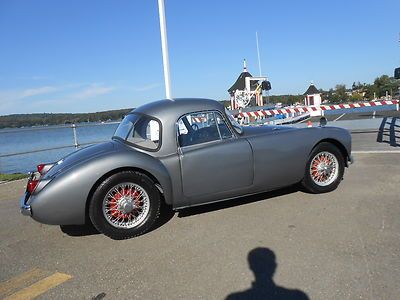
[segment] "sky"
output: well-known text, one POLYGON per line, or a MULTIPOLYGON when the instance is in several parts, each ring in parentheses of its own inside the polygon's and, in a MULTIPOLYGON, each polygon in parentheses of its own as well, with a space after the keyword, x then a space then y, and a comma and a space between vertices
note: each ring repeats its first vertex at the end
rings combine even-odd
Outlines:
MULTIPOLYGON (((242 60, 246 59, 249 72, 254 76, 259 76, 255 34, 258 31, 262 72, 272 83, 271 94, 303 94, 312 80, 317 88, 329 89, 337 84, 351 85, 354 81, 370 83, 378 76, 385 74, 392 76, 394 68, 400 66, 400 0, 311 1, 223 0, 165 0, 168 39, 173 97, 201 97, 221 100, 230 98, 227 91, 242 71, 242 60)), ((165 97, 157 0, 121 0, 117 1, 87 0, 0 0, 0 115, 27 113, 58 112, 89 112, 134 107, 165 97)))

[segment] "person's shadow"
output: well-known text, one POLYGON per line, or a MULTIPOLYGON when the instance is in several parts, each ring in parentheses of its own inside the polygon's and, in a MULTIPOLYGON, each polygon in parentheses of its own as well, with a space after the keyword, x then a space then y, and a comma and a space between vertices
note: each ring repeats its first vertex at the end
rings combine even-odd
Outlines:
POLYGON ((244 291, 233 293, 227 296, 226 300, 247 299, 288 299, 286 300, 295 299, 310 299, 305 292, 295 289, 288 289, 283 287, 277 286, 273 280, 273 276, 277 267, 276 258, 274 252, 267 248, 263 248, 259 247, 254 249, 249 252, 248 257, 249 268, 252 270, 255 276, 255 280, 250 289, 244 291))

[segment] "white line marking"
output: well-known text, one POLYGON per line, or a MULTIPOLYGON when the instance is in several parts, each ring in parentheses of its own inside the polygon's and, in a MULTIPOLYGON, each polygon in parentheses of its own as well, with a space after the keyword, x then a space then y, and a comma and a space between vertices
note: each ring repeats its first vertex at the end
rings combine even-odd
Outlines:
POLYGON ((370 150, 372 151, 366 150, 358 150, 360 151, 355 150, 357 151, 353 151, 350 153, 361 154, 378 154, 395 153, 400 153, 400 150, 370 150))
POLYGON ((332 121, 336 121, 343 117, 346 113, 343 113, 343 114, 339 116, 339 117, 332 121))

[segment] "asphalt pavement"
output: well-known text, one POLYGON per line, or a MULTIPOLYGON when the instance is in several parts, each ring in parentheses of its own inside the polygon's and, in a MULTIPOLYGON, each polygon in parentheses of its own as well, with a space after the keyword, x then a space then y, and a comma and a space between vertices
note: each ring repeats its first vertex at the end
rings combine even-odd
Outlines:
POLYGON ((266 299, 266 295, 281 295, 285 298, 308 299, 399 299, 400 290, 400 155, 391 143, 377 142, 377 133, 353 135, 356 162, 346 172, 343 181, 335 192, 319 195, 312 195, 292 188, 200 207, 167 214, 152 232, 130 240, 116 241, 99 234, 90 227, 66 227, 41 225, 19 214, 18 201, 25 188, 25 180, 0 185, 0 298, 20 299, 24 296, 37 296, 41 299, 226 299, 245 299, 252 297, 266 299))

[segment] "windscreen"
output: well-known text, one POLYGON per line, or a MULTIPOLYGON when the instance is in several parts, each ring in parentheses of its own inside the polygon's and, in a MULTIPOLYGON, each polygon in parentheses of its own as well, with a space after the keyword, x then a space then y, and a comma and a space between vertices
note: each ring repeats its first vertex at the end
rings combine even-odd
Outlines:
POLYGON ((225 112, 234 129, 237 133, 242 134, 243 130, 241 126, 231 114, 226 108, 225 111, 225 112))

